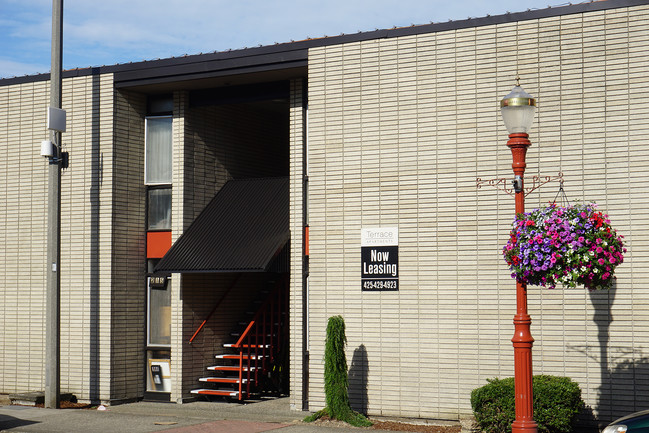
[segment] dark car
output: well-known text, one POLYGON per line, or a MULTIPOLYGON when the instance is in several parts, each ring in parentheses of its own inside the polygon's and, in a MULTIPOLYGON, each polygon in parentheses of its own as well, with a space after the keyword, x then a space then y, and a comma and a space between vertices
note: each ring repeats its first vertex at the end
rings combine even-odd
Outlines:
POLYGON ((607 426, 601 433, 644 433, 649 432, 649 410, 644 410, 642 411, 633 413, 618 419, 607 426))

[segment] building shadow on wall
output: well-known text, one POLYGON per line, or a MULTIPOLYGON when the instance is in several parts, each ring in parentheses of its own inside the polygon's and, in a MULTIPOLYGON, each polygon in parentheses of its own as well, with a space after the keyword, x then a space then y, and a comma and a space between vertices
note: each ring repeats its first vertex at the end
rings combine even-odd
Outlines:
POLYGON ((352 409, 366 416, 368 407, 368 397, 367 388, 368 374, 369 370, 367 352, 365 347, 362 343, 358 348, 354 350, 351 366, 348 373, 349 389, 348 387, 350 403, 352 409))
POLYGON ((598 391, 598 402, 597 409, 599 425, 603 426, 616 419, 631 412, 645 409, 649 409, 649 357, 643 355, 642 351, 629 346, 608 344, 610 339, 609 329, 612 321, 611 310, 616 292, 616 284, 610 290, 606 291, 591 292, 591 300, 595 309, 594 320, 598 328, 598 338, 600 346, 601 385, 598 391))
POLYGON ((622 416, 638 410, 649 409, 649 357, 643 355, 642 351, 629 346, 617 345, 610 345, 610 327, 613 320, 611 311, 615 298, 617 288, 615 282, 611 289, 607 290, 589 292, 590 297, 594 310, 593 320, 597 326, 598 334, 599 354, 591 353, 588 346, 575 346, 569 345, 568 349, 583 353, 590 358, 598 361, 600 366, 600 387, 598 388, 597 403, 594 408, 588 408, 581 414, 578 432, 597 432, 612 421, 622 416))
POLYGON ((100 348, 100 326, 99 322, 100 312, 100 280, 99 235, 100 229, 99 225, 100 219, 100 191, 103 180, 103 156, 100 147, 100 75, 93 71, 92 80, 91 132, 91 178, 89 194, 90 198, 90 297, 89 342, 89 397, 92 403, 100 403, 100 348))

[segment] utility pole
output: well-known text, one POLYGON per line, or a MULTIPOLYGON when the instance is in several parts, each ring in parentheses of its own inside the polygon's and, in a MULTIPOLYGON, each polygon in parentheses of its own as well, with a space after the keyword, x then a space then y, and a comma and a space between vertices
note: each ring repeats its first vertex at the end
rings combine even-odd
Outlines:
MULTIPOLYGON (((45 393, 44 404, 46 408, 60 408, 60 237, 61 219, 60 215, 61 193, 61 130, 50 129, 50 139, 53 145, 53 156, 49 158, 48 177, 48 232, 46 273, 47 277, 46 310, 46 338, 45 393)), ((50 88, 50 113, 52 108, 62 109, 62 66, 63 0, 53 0, 52 9, 52 34, 50 88)))

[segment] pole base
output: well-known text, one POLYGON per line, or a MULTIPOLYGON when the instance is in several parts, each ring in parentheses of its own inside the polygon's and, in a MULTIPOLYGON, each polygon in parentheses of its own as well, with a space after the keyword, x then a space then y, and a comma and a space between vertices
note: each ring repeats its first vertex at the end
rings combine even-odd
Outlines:
POLYGON ((512 433, 537 433, 537 423, 533 421, 523 420, 515 420, 512 424, 512 433))

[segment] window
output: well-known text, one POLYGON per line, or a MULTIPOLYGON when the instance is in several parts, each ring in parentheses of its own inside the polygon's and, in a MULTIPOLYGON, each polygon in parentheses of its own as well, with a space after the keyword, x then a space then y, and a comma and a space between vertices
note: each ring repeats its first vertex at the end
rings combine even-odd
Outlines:
POLYGON ((148 335, 147 342, 148 346, 169 346, 171 343, 171 295, 168 281, 166 281, 166 277, 160 277, 152 276, 147 278, 148 288, 148 304, 149 308, 148 315, 148 335), (153 278, 165 278, 165 283, 161 285, 153 285, 151 279, 153 278))
POLYGON ((148 191, 148 215, 147 230, 171 230, 172 190, 171 188, 150 188, 148 191))
POLYGON ((172 184, 172 116, 160 116, 158 117, 146 117, 145 157, 145 184, 149 185, 172 184))
POLYGON ((170 114, 173 108, 173 99, 168 96, 150 97, 148 101, 148 112, 156 115, 145 118, 145 167, 144 180, 146 185, 147 203, 146 223, 147 233, 146 261, 147 276, 146 280, 147 302, 147 368, 148 374, 147 391, 168 393, 171 389, 170 370, 171 323, 171 291, 169 277, 154 274, 155 266, 171 245, 172 183, 172 118, 170 114))

